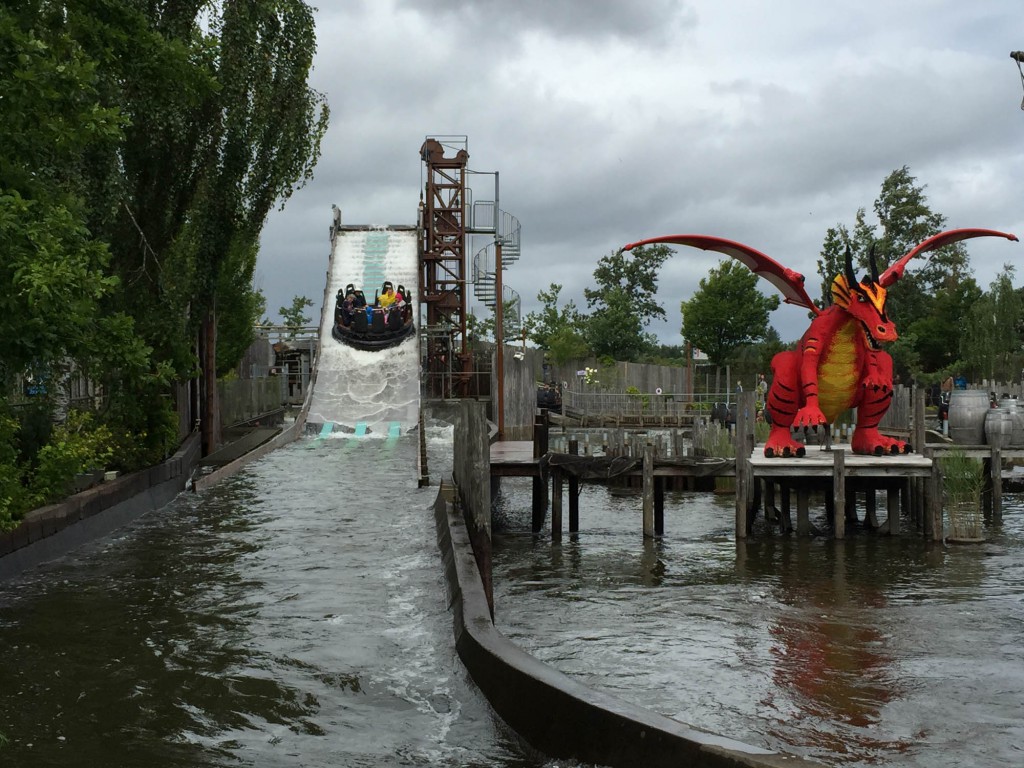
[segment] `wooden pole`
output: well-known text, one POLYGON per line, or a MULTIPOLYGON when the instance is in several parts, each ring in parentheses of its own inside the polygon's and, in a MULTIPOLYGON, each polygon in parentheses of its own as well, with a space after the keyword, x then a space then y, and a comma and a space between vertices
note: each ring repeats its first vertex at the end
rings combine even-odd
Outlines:
POLYGON ((870 487, 866 490, 865 499, 865 525, 874 530, 879 528, 877 513, 877 507, 876 488, 870 487))
POLYGON ((753 449, 754 391, 745 391, 740 393, 736 403, 735 425, 736 431, 734 436, 735 454, 735 476, 736 484, 735 495, 736 511, 735 530, 737 539, 747 538, 749 528, 749 518, 752 496, 752 471, 749 460, 753 449))
POLYGON ((933 541, 942 541, 944 532, 944 526, 942 500, 942 487, 939 463, 936 459, 934 448, 925 448, 925 455, 932 459, 932 472, 925 485, 924 521, 925 525, 925 537, 930 536, 933 541))
POLYGON ((808 536, 811 530, 809 518, 809 491, 805 485, 801 485, 797 490, 797 526, 796 530, 798 536, 808 536))
POLYGON ((993 447, 991 453, 990 467, 991 479, 991 502, 992 516, 993 520, 997 522, 1002 520, 1001 502, 1002 502, 1002 481, 1001 474, 1002 470, 1001 449, 998 447, 993 447))
POLYGON ((780 529, 787 534, 793 532, 793 527, 791 515, 791 489, 789 485, 785 483, 780 483, 780 529))
POLYGON ((835 539, 845 539, 845 529, 846 515, 845 506, 846 500, 845 477, 845 450, 840 447, 833 449, 833 527, 835 539))
POLYGON ((913 418, 911 438, 911 445, 917 452, 922 453, 926 443, 925 414, 925 397, 926 393, 924 388, 916 385, 913 390, 913 418))
POLYGON ((504 348, 503 308, 502 255, 502 248, 500 240, 495 240, 495 261, 496 265, 495 288, 496 294, 495 317, 496 380, 497 392, 496 414, 497 432, 498 441, 504 438, 504 348))
POLYGON ((890 486, 887 490, 888 533, 891 535, 898 535, 900 531, 900 506, 901 490, 899 486, 890 486))
POLYGON ((553 468, 551 472, 552 488, 551 521, 551 536, 553 540, 560 540, 562 535, 563 521, 563 501, 562 497, 563 485, 562 471, 553 468))
POLYGON ((654 446, 649 442, 644 445, 643 455, 642 474, 643 484, 642 493, 643 515, 643 537, 651 537, 655 536, 654 517, 654 478, 653 474, 654 456, 654 446))
MULTIPOLYGON (((532 533, 539 533, 542 529, 545 517, 547 501, 545 482, 540 476, 534 476, 533 481, 532 506, 532 533)), ((534 424, 533 447, 533 458, 538 461, 547 451, 547 427, 545 421, 545 411, 535 415, 534 424)))
MULTIPOLYGON (((569 502, 569 530, 570 534, 579 532, 579 481, 575 475, 570 475, 568 484, 569 502)), ((574 439, 569 441, 569 451, 570 455, 578 455, 578 440, 574 439)))
POLYGON ((657 536, 664 536, 664 512, 665 484, 668 478, 662 477, 654 477, 654 529, 657 536))

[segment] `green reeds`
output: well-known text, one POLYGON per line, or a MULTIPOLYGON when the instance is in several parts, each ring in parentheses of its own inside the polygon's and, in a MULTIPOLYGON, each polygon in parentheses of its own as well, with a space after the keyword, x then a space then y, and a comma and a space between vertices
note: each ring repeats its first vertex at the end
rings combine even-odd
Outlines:
POLYGON ((984 471, 981 461, 967 456, 961 448, 953 448, 942 456, 939 461, 943 484, 943 501, 949 525, 947 539, 958 541, 981 541, 983 537, 983 525, 981 502, 984 485, 984 471))

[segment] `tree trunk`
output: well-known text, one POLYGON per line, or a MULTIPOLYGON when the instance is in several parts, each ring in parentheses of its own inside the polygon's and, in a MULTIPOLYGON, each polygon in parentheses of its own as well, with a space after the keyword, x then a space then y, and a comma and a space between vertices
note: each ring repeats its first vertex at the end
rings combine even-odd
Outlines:
POLYGON ((201 332, 202 399, 201 424, 202 454, 208 455, 217 449, 222 441, 220 424, 219 403, 217 393, 216 360, 216 309, 211 307, 204 315, 201 332))

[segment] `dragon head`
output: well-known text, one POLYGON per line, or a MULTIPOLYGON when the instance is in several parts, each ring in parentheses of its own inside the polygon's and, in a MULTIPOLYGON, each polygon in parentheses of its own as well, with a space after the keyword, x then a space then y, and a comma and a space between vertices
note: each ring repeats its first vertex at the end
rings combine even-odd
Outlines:
POLYGON ((857 281, 853 270, 851 249, 847 247, 845 257, 845 273, 836 276, 831 287, 831 293, 834 304, 842 308, 860 322, 870 346, 877 348, 880 344, 897 340, 898 336, 894 323, 887 316, 885 310, 887 291, 880 283, 873 245, 869 255, 871 275, 865 275, 861 282, 857 281))

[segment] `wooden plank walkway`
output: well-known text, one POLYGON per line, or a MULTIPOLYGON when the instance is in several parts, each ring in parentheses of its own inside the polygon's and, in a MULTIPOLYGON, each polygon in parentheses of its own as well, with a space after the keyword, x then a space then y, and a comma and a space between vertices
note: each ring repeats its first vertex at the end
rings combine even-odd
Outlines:
POLYGON ((835 463, 834 451, 842 451, 846 477, 928 477, 932 472, 933 460, 917 453, 882 456, 866 456, 852 453, 849 444, 834 444, 831 450, 823 450, 816 446, 808 446, 804 457, 768 458, 763 455, 763 445, 755 445, 749 460, 755 477, 787 477, 797 479, 803 477, 832 477, 835 463))
POLYGON ((534 457, 534 441, 499 441, 491 444, 490 451, 491 475, 496 476, 523 477, 540 477, 539 460, 534 457))

